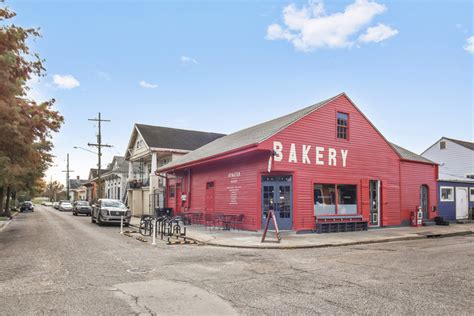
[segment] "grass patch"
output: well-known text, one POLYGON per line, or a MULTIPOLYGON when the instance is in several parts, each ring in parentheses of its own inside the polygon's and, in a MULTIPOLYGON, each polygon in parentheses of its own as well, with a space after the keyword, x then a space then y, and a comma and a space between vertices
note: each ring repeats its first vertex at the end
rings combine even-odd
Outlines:
POLYGON ((9 220, 7 217, 1 216, 0 217, 0 221, 5 221, 9 220))

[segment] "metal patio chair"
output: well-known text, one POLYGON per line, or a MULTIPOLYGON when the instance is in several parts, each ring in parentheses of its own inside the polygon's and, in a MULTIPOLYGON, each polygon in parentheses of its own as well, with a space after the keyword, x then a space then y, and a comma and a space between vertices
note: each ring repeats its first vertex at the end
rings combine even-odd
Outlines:
POLYGON ((243 228, 244 214, 238 214, 240 215, 236 215, 231 221, 231 228, 238 230, 243 230, 243 228))

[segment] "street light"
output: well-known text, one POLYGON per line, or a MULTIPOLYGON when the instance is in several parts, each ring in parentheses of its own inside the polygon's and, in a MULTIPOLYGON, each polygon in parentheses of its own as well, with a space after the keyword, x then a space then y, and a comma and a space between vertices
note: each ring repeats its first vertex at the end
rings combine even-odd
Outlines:
POLYGON ((97 155, 97 152, 95 152, 91 150, 89 150, 85 148, 77 146, 72 147, 75 149, 80 149, 94 154, 97 155))

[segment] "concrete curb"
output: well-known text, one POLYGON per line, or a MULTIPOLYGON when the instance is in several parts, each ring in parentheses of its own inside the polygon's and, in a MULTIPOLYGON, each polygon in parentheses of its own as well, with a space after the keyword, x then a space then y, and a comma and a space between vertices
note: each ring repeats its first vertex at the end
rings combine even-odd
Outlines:
POLYGON ((3 221, 6 223, 4 224, 0 227, 0 232, 1 232, 12 222, 13 218, 14 218, 21 212, 16 212, 16 213, 12 215, 11 219, 7 220, 9 221, 3 221))
POLYGON ((383 243, 416 240, 420 239, 439 238, 445 238, 450 237, 470 235, 474 234, 474 232, 470 230, 465 231, 456 232, 448 233, 444 233, 428 235, 410 236, 395 237, 373 240, 369 240, 349 242, 333 244, 302 245, 289 246, 267 245, 258 246, 254 245, 235 245, 215 243, 211 241, 207 242, 191 237, 186 238, 193 240, 201 245, 217 247, 231 248, 244 249, 281 250, 304 249, 319 248, 340 247, 358 245, 383 243))

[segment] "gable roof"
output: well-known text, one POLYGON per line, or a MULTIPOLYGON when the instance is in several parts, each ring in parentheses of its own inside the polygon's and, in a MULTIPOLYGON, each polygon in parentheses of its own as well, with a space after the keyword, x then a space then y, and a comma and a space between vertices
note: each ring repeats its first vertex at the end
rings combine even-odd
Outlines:
POLYGON ((170 169, 176 166, 203 159, 225 153, 233 150, 252 145, 256 145, 264 141, 280 131, 338 97, 345 93, 342 93, 338 95, 284 116, 256 125, 225 136, 203 146, 175 160, 159 169, 170 169))
POLYGON ((473 142, 469 142, 455 139, 444 137, 441 139, 445 139, 455 143, 471 150, 474 150, 474 144, 473 142))
POLYGON ((407 160, 420 162, 425 163, 437 164, 436 163, 422 156, 408 150, 393 143, 390 143, 392 146, 400 156, 402 159, 407 160))
MULTIPOLYGON (((345 96, 361 114, 364 118, 365 116, 350 99, 344 92, 335 96, 284 116, 247 128, 220 138, 189 153, 158 169, 158 171, 164 171, 172 169, 176 167, 186 165, 192 162, 199 161, 253 145, 257 145, 261 143, 289 126, 341 96, 345 96)), ((394 144, 388 142, 385 138, 370 121, 366 118, 369 123, 391 147, 398 156, 402 159, 424 163, 437 164, 423 157, 394 144)))
POLYGON ((86 182, 87 184, 88 180, 78 179, 70 179, 69 181, 69 185, 70 189, 76 189, 82 187, 86 182))
POLYGON ((176 149, 192 151, 206 144, 224 136, 225 134, 179 129, 141 124, 136 124, 135 126, 147 144, 151 148, 157 148, 176 149))
MULTIPOLYGON (((89 174, 89 179, 92 180, 98 177, 98 169, 96 168, 91 168, 89 174)), ((101 169, 101 175, 102 175, 108 171, 108 169, 101 169)))
POLYGON ((128 173, 129 165, 128 163, 123 156, 114 156, 112 161, 108 168, 107 168, 109 172, 128 173), (114 169, 116 163, 117 165, 118 163, 118 169, 114 169))

